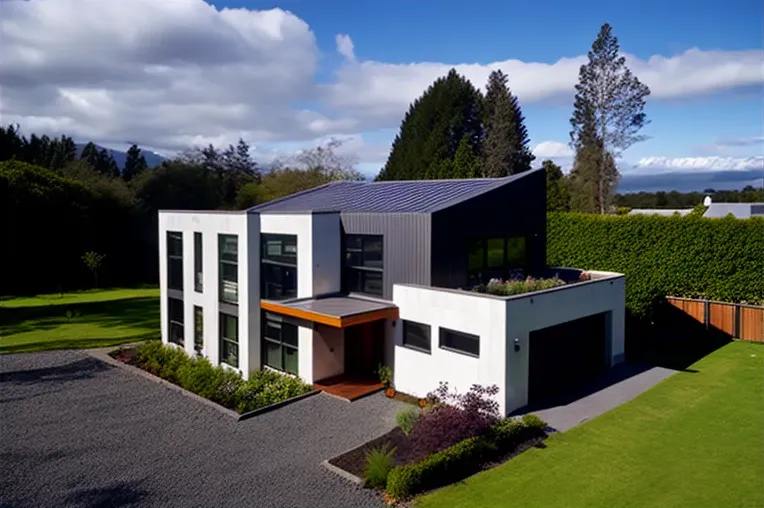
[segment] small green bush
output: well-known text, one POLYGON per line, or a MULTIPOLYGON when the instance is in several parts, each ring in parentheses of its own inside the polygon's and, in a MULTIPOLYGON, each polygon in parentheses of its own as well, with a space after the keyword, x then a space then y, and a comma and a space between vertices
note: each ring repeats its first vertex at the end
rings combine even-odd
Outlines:
POLYGON ((391 386, 393 379, 393 374, 391 366, 385 366, 380 364, 377 371, 380 381, 383 385, 387 387, 391 386))
POLYGON ((412 432, 414 426, 422 414, 420 410, 411 406, 410 408, 405 408, 399 411, 396 416, 397 424, 407 436, 412 432))
POLYGON ((484 463, 504 454, 529 437, 538 435, 546 428, 546 424, 536 415, 530 414, 520 418, 505 418, 496 423, 487 434, 466 439, 450 447, 433 454, 418 463, 395 467, 387 477, 387 495, 394 499, 404 499, 424 491, 446 485, 463 479, 479 471, 484 463))
POLYGON ((364 470, 364 475, 365 485, 369 487, 382 489, 386 487, 388 476, 393 467, 393 461, 396 449, 388 444, 385 444, 380 447, 371 449, 366 455, 366 466, 364 470))
POLYGON ((236 396, 238 402, 236 407, 238 412, 243 413, 250 411, 306 393, 312 390, 312 386, 295 377, 284 375, 268 370, 261 370, 251 374, 250 379, 239 386, 236 396))
POLYGON ((509 296, 544 290, 565 285, 566 283, 557 277, 547 278, 539 278, 527 277, 526 279, 520 280, 510 280, 492 279, 487 284, 476 287, 475 291, 501 296, 509 296))

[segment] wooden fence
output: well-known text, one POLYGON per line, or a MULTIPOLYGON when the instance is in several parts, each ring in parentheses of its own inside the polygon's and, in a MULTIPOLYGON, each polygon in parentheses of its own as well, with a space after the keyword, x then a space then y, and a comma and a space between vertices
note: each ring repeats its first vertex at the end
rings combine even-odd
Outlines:
POLYGON ((722 332, 732 337, 747 341, 764 342, 764 307, 740 304, 710 301, 701 299, 693 299, 674 297, 666 297, 669 304, 681 310, 690 317, 706 326, 722 332))

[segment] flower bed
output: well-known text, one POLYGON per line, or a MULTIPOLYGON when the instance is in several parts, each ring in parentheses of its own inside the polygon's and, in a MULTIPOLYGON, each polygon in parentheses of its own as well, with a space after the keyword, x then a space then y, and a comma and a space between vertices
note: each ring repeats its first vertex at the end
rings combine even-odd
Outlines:
POLYGON ((111 354, 115 359, 142 369, 198 395, 239 413, 245 413, 287 400, 312 391, 313 387, 297 378, 266 370, 255 371, 250 374, 250 379, 245 381, 238 372, 219 366, 213 366, 209 360, 203 357, 193 358, 189 356, 181 349, 168 346, 156 341, 151 341, 132 349, 120 349, 111 354))
POLYGON ((498 388, 475 386, 465 394, 449 393, 447 384, 441 383, 440 388, 427 396, 428 406, 423 410, 413 407, 402 409, 397 418, 399 426, 388 433, 330 460, 330 464, 364 480, 365 485, 385 490, 388 500, 406 498, 424 491, 458 481, 478 471, 500 463, 532 446, 538 445, 545 437, 546 424, 533 414, 520 418, 500 418, 497 405, 493 398, 498 388))

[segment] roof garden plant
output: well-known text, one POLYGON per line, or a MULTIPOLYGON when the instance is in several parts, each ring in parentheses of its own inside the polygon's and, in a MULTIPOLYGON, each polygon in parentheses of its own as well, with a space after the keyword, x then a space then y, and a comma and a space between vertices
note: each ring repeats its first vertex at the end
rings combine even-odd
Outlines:
POLYGON ((566 285, 566 282, 556 276, 551 278, 540 278, 528 277, 524 279, 514 279, 504 280, 496 278, 489 280, 487 284, 482 284, 474 288, 474 291, 489 294, 500 296, 510 296, 549 289, 566 285))

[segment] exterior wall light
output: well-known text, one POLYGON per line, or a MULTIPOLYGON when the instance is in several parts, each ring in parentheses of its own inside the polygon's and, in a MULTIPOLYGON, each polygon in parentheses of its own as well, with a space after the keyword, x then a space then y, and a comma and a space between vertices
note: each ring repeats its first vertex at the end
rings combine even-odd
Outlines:
POLYGON ((519 352, 520 350, 520 343, 519 338, 515 338, 514 341, 514 350, 515 352, 519 352))

